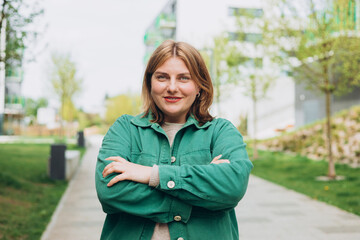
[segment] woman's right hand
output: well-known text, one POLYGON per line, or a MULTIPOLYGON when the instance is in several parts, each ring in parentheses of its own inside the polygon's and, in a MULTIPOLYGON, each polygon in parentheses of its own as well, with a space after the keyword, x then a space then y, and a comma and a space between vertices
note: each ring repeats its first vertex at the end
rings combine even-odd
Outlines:
POLYGON ((212 160, 210 164, 216 164, 225 163, 229 163, 231 162, 227 159, 219 159, 223 156, 221 155, 216 156, 213 160, 212 160))
POLYGON ((118 175, 113 178, 107 185, 109 187, 113 186, 115 183, 126 180, 147 184, 149 183, 150 175, 151 175, 152 167, 146 166, 141 165, 130 162, 123 158, 119 156, 113 156, 105 159, 106 160, 114 161, 113 162, 107 165, 104 169, 102 173, 104 178, 113 173, 118 173, 118 175))

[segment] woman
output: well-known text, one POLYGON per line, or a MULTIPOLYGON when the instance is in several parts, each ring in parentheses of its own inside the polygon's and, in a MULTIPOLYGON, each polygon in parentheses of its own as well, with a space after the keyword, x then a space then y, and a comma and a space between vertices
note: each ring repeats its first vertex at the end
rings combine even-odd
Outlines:
POLYGON ((98 157, 96 172, 96 189, 104 211, 107 215, 103 229, 101 239, 150 240, 218 239, 226 240, 238 239, 238 229, 234 208, 245 193, 252 164, 248 158, 242 136, 230 122, 224 119, 214 119, 209 112, 213 96, 213 88, 208 71, 199 52, 189 44, 167 40, 160 45, 151 56, 144 74, 142 94, 145 112, 137 116, 123 115, 113 124, 104 138, 98 157))

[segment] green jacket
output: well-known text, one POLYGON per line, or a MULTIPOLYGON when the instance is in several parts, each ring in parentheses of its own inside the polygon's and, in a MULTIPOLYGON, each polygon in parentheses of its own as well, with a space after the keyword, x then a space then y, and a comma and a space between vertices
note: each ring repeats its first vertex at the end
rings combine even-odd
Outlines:
POLYGON ((171 149, 166 134, 159 124, 153 123, 147 117, 123 115, 112 125, 104 138, 98 157, 96 169, 96 190, 104 212, 108 214, 103 227, 101 239, 150 240, 156 222, 168 223, 171 240, 183 240, 217 239, 228 240, 239 239, 237 222, 234 209, 245 193, 250 172, 253 166, 248 157, 242 137, 236 128, 228 121, 224 119, 216 119, 201 126, 191 115, 185 124, 176 135, 171 149), (159 172, 160 184, 155 188, 143 184, 130 181, 122 181, 111 187, 105 186, 116 174, 102 178, 102 172, 105 166, 112 161, 103 160, 111 156, 120 156, 132 162, 148 166, 159 165, 159 172), (229 159, 231 163, 210 164, 213 158, 221 154, 223 159, 229 159))

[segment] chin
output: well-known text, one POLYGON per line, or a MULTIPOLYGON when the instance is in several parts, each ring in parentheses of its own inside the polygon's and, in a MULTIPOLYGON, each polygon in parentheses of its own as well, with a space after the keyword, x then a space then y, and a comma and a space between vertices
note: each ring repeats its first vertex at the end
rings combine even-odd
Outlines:
POLYGON ((180 115, 178 112, 166 111, 163 113, 168 116, 174 118, 172 117, 176 117, 180 115))

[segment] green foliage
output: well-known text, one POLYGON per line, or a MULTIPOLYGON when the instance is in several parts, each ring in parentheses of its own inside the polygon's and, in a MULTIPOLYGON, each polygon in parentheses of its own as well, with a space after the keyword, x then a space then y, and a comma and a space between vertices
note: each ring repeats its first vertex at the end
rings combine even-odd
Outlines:
POLYGON ((88 127, 95 126, 96 126, 100 127, 103 123, 103 118, 102 120, 99 114, 97 114, 87 113, 80 110, 78 113, 77 119, 79 122, 79 127, 80 129, 84 129, 88 127))
POLYGON ((245 11, 240 11, 236 16, 236 30, 235 32, 238 37, 236 41, 240 41, 241 47, 237 48, 236 57, 233 57, 231 63, 236 69, 237 75, 237 83, 241 85, 244 89, 243 94, 251 98, 254 103, 266 97, 268 90, 273 84, 276 78, 278 77, 275 71, 267 71, 263 66, 263 62, 266 58, 271 59, 274 54, 273 48, 274 42, 272 31, 273 31, 269 26, 272 20, 262 15, 257 17, 254 13, 245 11), (249 31, 253 31, 258 32, 259 37, 256 39, 252 39, 246 40, 244 36, 249 35, 249 31))
POLYGON ((78 111, 71 100, 68 99, 67 98, 62 106, 62 110, 61 111, 63 114, 62 118, 63 120, 71 122, 78 117, 78 111))
POLYGON ((37 116, 37 110, 40 108, 49 106, 48 105, 48 100, 44 98, 40 98, 36 100, 37 99, 27 98, 25 104, 26 117, 27 116, 32 116, 36 118, 37 116))
POLYGON ((81 88, 82 79, 77 77, 77 70, 75 62, 71 61, 70 55, 65 55, 53 53, 52 56, 52 62, 53 66, 52 70, 51 81, 53 89, 58 96, 64 104, 63 100, 72 100, 75 94, 79 92, 81 88))
POLYGON ((308 0, 307 4, 301 5, 301 9, 293 5, 294 2, 286 1, 282 1, 281 11, 290 12, 291 16, 287 18, 283 17, 278 19, 280 29, 274 32, 278 39, 285 35, 287 44, 283 42, 278 45, 280 53, 284 53, 280 57, 283 63, 291 67, 295 74, 296 80, 305 83, 309 89, 316 89, 326 93, 334 94, 339 96, 352 91, 355 86, 360 86, 360 68, 358 68, 360 61, 360 38, 356 32, 356 20, 355 5, 354 1, 342 0, 334 1, 333 5, 328 5, 326 0, 316 1, 308 0))
POLYGON ((35 23, 38 18, 42 15, 44 11, 40 6, 38 1, 34 1, 30 3, 26 1, 22 0, 3 0, 1 6, 2 6, 0 20, 0 28, 4 23, 4 19, 6 19, 6 54, 5 58, 6 68, 13 67, 21 66, 23 58, 23 51, 28 47, 30 43, 36 41, 39 32, 30 30, 29 26, 35 23))
POLYGON ((215 102, 217 103, 218 113, 219 115, 221 112, 219 106, 224 89, 225 86, 236 83, 238 75, 235 66, 235 61, 236 63, 240 60, 243 59, 242 55, 239 55, 240 53, 235 46, 230 43, 228 35, 225 33, 221 33, 213 38, 213 42, 211 46, 204 48, 201 52, 207 66, 210 72, 214 88, 214 92, 215 102))
POLYGON ((122 94, 117 96, 110 98, 107 99, 106 107, 105 122, 108 124, 112 124, 119 117, 124 114, 136 115, 140 113, 141 103, 141 101, 140 96, 127 94, 122 94))
POLYGON ((248 118, 247 114, 241 114, 239 117, 240 123, 237 128, 239 131, 243 136, 247 136, 248 132, 248 118))
POLYGON ((75 62, 72 61, 69 54, 68 55, 52 53, 52 65, 51 84, 53 89, 55 93, 58 97, 61 103, 61 115, 62 119, 71 121, 75 116, 76 110, 73 104, 73 99, 75 95, 81 91, 82 79, 77 77, 77 68, 75 62))
POLYGON ((360 86, 360 68, 358 67, 360 62, 360 38, 358 33, 355 0, 344 0, 332 1, 332 5, 326 0, 321 0, 315 1, 311 0, 305 1, 300 6, 293 1, 281 0, 277 6, 283 14, 274 19, 277 25, 274 31, 274 35, 278 39, 283 39, 278 41, 277 48, 279 52, 278 60, 292 69, 295 79, 303 84, 309 89, 314 89, 323 93, 326 98, 327 131, 326 136, 328 144, 329 171, 328 175, 333 177, 336 176, 331 145, 332 145, 331 110, 331 96, 335 94, 339 96, 352 91, 354 87, 360 86))
POLYGON ((0 218, 0 237, 3 239, 39 239, 46 227, 67 185, 66 181, 54 181, 48 178, 47 172, 49 152, 50 146, 46 144, 0 144, 0 207, 1 211, 0 218))
POLYGON ((346 165, 338 165, 336 166, 338 174, 341 175, 346 176, 345 180, 339 181, 317 181, 315 177, 326 175, 327 162, 323 161, 313 161, 305 157, 288 155, 280 152, 273 152, 259 151, 259 159, 253 162, 254 166, 252 174, 307 195, 312 198, 318 200, 331 204, 350 212, 360 215, 360 193, 359 189, 360 181, 360 168, 351 168, 346 165))
POLYGON ((276 71, 273 70, 274 66, 270 66, 270 60, 264 69, 263 64, 264 61, 271 58, 273 46, 273 37, 268 26, 272 19, 268 19, 262 14, 256 14, 256 12, 248 11, 239 11, 236 15, 235 34, 238 46, 234 52, 233 57, 230 58, 228 62, 232 67, 234 79, 236 79, 235 83, 240 85, 243 91, 243 95, 248 97, 252 100, 253 106, 252 110, 253 114, 254 158, 257 158, 256 136, 257 134, 257 106, 258 102, 266 97, 268 91, 277 77, 276 71))

